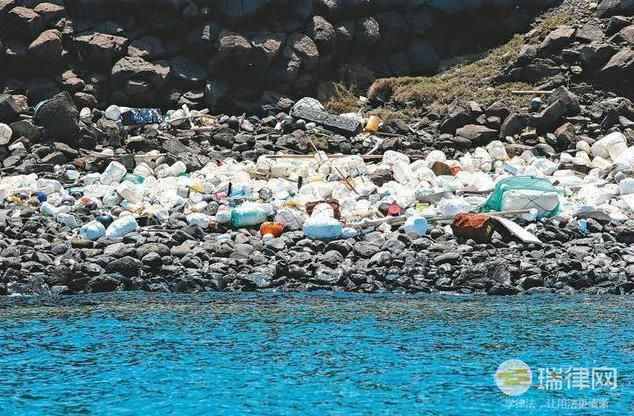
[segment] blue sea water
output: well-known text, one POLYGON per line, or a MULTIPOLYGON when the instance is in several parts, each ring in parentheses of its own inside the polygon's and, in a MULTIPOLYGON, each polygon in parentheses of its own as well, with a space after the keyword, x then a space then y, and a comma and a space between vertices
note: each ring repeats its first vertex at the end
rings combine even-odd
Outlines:
POLYGON ((634 369, 634 299, 625 297, 517 297, 505 298, 382 295, 294 294, 260 294, 172 295, 139 294, 65 298, 54 303, 0 304, 0 415, 204 415, 467 415, 528 414, 621 415, 634 413, 633 373, 634 369), (493 376, 501 363, 509 359, 521 359, 531 368, 532 385, 526 393, 513 397, 500 392, 493 376), (567 386, 565 375, 560 386, 539 384, 540 368, 574 368, 579 387, 567 386), (616 370, 616 386, 586 386, 582 376, 601 366, 616 370))

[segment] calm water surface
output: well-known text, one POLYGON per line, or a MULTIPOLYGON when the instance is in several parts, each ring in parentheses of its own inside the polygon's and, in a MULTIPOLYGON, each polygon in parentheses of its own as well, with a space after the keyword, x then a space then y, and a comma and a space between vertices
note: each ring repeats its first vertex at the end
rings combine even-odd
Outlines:
POLYGON ((54 303, 0 303, 0 415, 154 415, 163 414, 186 415, 216 414, 227 415, 401 415, 588 414, 615 415, 634 414, 634 299, 625 297, 516 297, 512 298, 380 296, 317 294, 269 294, 177 296, 135 294, 64 298, 54 303), (539 389, 539 368, 588 369, 605 367, 617 369, 617 387, 577 388, 539 389), (532 368, 533 384, 526 394, 515 397, 505 396, 495 384, 494 375, 499 365, 507 359, 521 359, 532 368))

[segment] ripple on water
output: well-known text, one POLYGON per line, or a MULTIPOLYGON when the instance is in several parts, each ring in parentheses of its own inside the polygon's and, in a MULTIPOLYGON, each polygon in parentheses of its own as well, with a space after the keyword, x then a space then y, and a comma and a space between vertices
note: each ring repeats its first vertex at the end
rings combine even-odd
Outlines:
POLYGON ((534 401, 534 414, 563 414, 561 409, 539 408, 562 398, 608 400, 608 408, 596 410, 597 414, 632 414, 632 371, 634 367, 634 318, 631 313, 634 300, 623 297, 518 297, 510 298, 304 294, 220 294, 191 296, 138 294, 112 294, 99 296, 62 298, 54 303, 0 304, 0 409, 2 414, 93 415, 141 414, 300 414, 304 415, 431 414, 531 414, 531 410, 507 408, 514 404, 495 387, 493 375, 499 363, 514 357, 529 363, 536 379, 538 367, 617 367, 619 387, 614 390, 544 392, 533 387, 521 398, 534 401))

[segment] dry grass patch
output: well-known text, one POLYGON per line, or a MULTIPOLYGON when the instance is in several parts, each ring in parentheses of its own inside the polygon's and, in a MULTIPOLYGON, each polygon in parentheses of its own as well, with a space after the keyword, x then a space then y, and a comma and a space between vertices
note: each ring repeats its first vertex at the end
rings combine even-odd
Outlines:
POLYGON ((444 72, 434 76, 424 77, 403 77, 379 79, 369 88, 368 97, 373 98, 379 97, 385 100, 392 100, 398 104, 407 104, 420 106, 441 105, 447 105, 457 98, 476 101, 485 106, 501 99, 514 108, 526 104, 526 96, 511 94, 515 90, 522 90, 533 89, 532 85, 518 82, 497 84, 492 80, 503 71, 503 69, 516 60, 523 46, 527 44, 533 44, 541 41, 553 30, 562 25, 571 24, 573 17, 566 13, 546 14, 526 36, 516 35, 506 43, 483 54, 463 58, 463 62, 444 72))

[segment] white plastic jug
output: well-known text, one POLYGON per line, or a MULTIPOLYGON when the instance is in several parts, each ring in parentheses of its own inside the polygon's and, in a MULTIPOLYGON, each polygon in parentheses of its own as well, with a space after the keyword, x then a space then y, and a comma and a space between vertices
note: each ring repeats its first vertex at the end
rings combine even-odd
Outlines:
POLYGON ((116 190, 119 195, 130 203, 133 204, 138 204, 143 202, 144 190, 143 185, 139 185, 128 181, 124 181, 118 185, 116 190))
POLYGON ((630 169, 634 168, 634 147, 630 147, 625 149, 625 150, 613 159, 616 163, 630 169))
POLYGON ((337 220, 326 215, 318 215, 310 218, 304 223, 303 230, 306 237, 317 240, 333 240, 341 237, 343 230, 342 224, 337 220))
POLYGON ((105 185, 109 185, 118 184, 123 178, 127 172, 125 166, 118 162, 112 161, 108 166, 104 172, 101 177, 101 183, 105 185))
POLYGON ((632 194, 634 193, 634 178, 624 178, 619 184, 619 190, 621 195, 625 195, 632 194))
POLYGON ((102 202, 103 202, 103 206, 107 208, 111 208, 117 206, 121 203, 122 199, 121 197, 115 190, 111 189, 104 194, 102 202))
POLYGON ((37 189, 39 192, 43 192, 48 195, 55 193, 62 192, 63 188, 62 184, 59 181, 51 179, 44 179, 37 179, 37 189))
POLYGON ((9 125, 2 123, 0 123, 0 144, 1 142, 3 146, 4 145, 9 142, 13 134, 12 130, 9 125))
POLYGON ((509 159, 509 157, 504 144, 500 141, 495 140, 497 141, 493 141, 487 145, 487 149, 489 153, 493 160, 498 160, 505 161, 509 159))
POLYGON ((610 158, 614 161, 623 153, 627 150, 627 142, 625 136, 619 132, 613 132, 597 141, 591 146, 591 150, 594 156, 605 158, 610 158))
POLYGON ((511 210, 537 209, 540 216, 555 209, 559 203, 559 195, 554 192, 547 192, 531 190, 511 190, 504 193, 502 198, 501 207, 502 211, 511 210))

